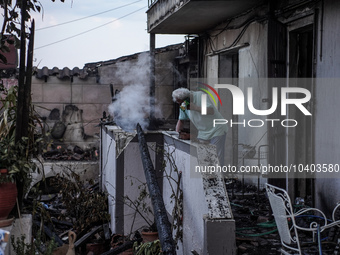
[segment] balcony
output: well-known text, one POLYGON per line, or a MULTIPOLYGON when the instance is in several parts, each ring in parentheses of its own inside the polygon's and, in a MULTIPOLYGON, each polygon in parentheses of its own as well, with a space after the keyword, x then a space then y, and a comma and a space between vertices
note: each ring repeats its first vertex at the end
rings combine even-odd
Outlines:
POLYGON ((260 4, 263 1, 245 0, 225 0, 213 1, 191 0, 149 0, 149 8, 147 12, 147 24, 149 33, 162 34, 198 34, 210 29, 222 22, 260 4))
MULTIPOLYGON (((180 194, 181 213, 182 217, 175 229, 182 228, 182 241, 178 242, 177 255, 192 254, 191 250, 195 250, 200 254, 236 254, 235 224, 227 192, 221 178, 214 175, 202 173, 195 173, 194 166, 203 165, 197 154, 198 148, 202 148, 200 144, 190 141, 179 139, 177 132, 169 131, 146 131, 145 139, 150 149, 150 156, 157 171, 155 173, 158 177, 166 210, 173 224, 177 224, 174 218, 175 197, 180 194), (176 173, 181 172, 181 177, 176 173), (176 166, 176 172, 172 166, 176 166)), ((122 198, 128 198, 134 201, 140 196, 140 184, 146 182, 142 161, 139 150, 139 142, 134 133, 127 133, 117 126, 102 126, 101 137, 102 156, 101 161, 101 181, 103 190, 108 192, 110 199, 111 228, 113 233, 122 233, 126 235, 145 226, 145 220, 139 215, 135 214, 133 208, 122 202, 122 198), (134 181, 139 185, 133 185, 134 181)), ((207 154, 211 159, 211 152, 207 154)), ((146 217, 153 216, 146 213, 146 217)), ((149 199, 144 202, 150 203, 149 199)))

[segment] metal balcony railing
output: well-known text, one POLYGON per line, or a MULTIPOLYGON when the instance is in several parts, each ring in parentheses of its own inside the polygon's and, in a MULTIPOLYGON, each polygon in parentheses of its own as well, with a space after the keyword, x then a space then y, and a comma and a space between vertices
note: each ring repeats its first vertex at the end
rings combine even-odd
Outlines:
POLYGON ((150 8, 153 4, 157 2, 159 0, 148 0, 148 7, 150 8))

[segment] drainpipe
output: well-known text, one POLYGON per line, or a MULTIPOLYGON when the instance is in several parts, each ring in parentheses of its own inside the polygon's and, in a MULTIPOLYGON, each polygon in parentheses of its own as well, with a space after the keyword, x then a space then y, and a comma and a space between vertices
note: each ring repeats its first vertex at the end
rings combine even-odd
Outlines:
POLYGON ((154 33, 150 33, 150 119, 151 121, 155 118, 154 114, 155 116, 155 35, 154 33))
POLYGON ((155 221, 162 250, 164 255, 176 255, 175 246, 172 237, 171 225, 168 219, 163 199, 162 194, 157 182, 156 172, 152 163, 147 145, 143 131, 140 125, 137 123, 137 132, 141 157, 143 165, 146 180, 153 207, 155 221))

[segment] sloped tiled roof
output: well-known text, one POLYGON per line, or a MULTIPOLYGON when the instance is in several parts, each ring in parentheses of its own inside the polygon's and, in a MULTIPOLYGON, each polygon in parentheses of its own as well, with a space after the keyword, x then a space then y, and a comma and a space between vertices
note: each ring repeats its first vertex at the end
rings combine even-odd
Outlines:
POLYGON ((33 75, 34 75, 39 79, 45 79, 50 76, 55 76, 60 79, 69 78, 71 78, 75 76, 81 79, 86 79, 89 75, 89 74, 85 69, 81 69, 77 67, 72 68, 74 69, 70 69, 67 67, 62 68, 64 69, 60 69, 56 67, 49 69, 48 67, 44 67, 40 69, 36 67, 34 67, 33 71, 34 69, 33 75))
MULTIPOLYGON (((50 76, 55 76, 60 79, 72 78, 72 77, 76 76, 81 79, 85 79, 90 76, 96 76, 98 71, 96 67, 102 66, 115 64, 115 63, 133 59, 139 57, 137 56, 141 54, 146 52, 141 52, 130 55, 119 57, 120 58, 103 61, 101 61, 90 63, 86 63, 83 69, 77 68, 79 67, 74 67, 72 70, 67 67, 60 69, 56 67, 49 69, 48 67, 44 67, 40 69, 34 66, 34 71, 33 75, 34 75, 39 79, 46 79, 50 76)), ((167 46, 160 48, 156 48, 155 51, 156 54, 181 49, 185 45, 182 43, 167 46)))

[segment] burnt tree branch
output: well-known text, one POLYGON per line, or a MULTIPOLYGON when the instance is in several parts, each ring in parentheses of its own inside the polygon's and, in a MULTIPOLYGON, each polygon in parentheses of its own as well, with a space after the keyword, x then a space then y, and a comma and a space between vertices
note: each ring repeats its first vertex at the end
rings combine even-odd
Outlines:
POLYGON ((175 255, 176 253, 175 247, 172 236, 171 225, 168 219, 164 203, 160 189, 158 185, 155 170, 151 160, 149 152, 143 131, 140 125, 137 123, 137 131, 141 156, 145 175, 153 207, 154 212, 155 220, 162 249, 164 255, 175 255))
POLYGON ((31 106, 31 86, 32 82, 33 66, 33 56, 35 28, 35 23, 33 19, 31 24, 29 41, 27 53, 27 64, 26 75, 24 91, 24 101, 22 119, 22 136, 24 137, 28 137, 29 133, 28 129, 29 129, 30 108, 31 106))
POLYGON ((22 139, 23 122, 22 124, 25 97, 24 99, 25 91, 26 65, 25 67, 26 61, 26 33, 25 31, 26 17, 27 1, 22 1, 21 10, 21 23, 20 40, 21 38, 20 45, 20 61, 19 68, 18 91, 17 111, 16 122, 16 126, 15 141, 17 142, 22 139))

